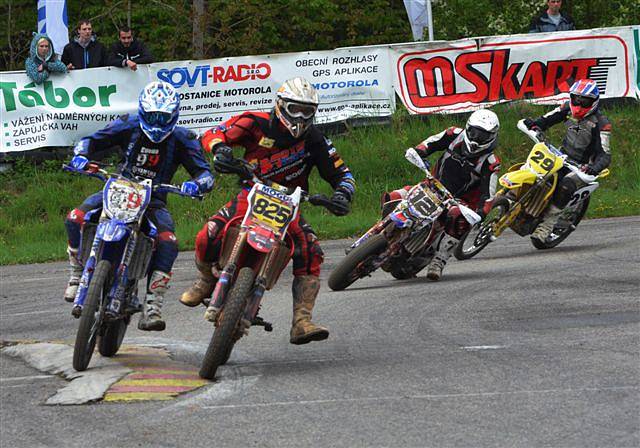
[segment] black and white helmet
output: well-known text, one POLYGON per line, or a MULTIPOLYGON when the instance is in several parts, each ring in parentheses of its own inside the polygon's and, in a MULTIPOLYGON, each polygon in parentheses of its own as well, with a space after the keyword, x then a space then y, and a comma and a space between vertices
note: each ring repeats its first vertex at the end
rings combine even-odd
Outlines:
POLYGON ((494 112, 484 109, 473 112, 467 121, 465 128, 463 137, 467 147, 467 150, 470 156, 476 156, 488 151, 492 150, 496 142, 500 125, 498 117, 494 112))
POLYGON ((294 138, 298 138, 302 136, 312 123, 319 103, 319 99, 316 89, 305 79, 301 77, 286 80, 276 93, 277 97, 275 108, 275 114, 280 121, 289 131, 294 138))

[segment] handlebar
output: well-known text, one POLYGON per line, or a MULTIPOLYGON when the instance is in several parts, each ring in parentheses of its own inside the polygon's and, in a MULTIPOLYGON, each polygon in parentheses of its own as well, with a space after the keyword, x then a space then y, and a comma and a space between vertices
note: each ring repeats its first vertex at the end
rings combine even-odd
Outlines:
MULTIPOLYGON (((125 177, 120 174, 113 172, 109 172, 99 167, 109 165, 101 165, 91 161, 87 166, 87 170, 79 170, 65 163, 62 168, 65 171, 97 178, 104 182, 105 182, 112 177, 125 177)), ((160 193, 170 193, 193 199, 202 200, 205 196, 201 194, 194 196, 182 192, 181 187, 171 184, 157 184, 152 186, 152 191, 160 193)), ((132 179, 127 178, 127 180, 140 181, 141 178, 136 177, 132 179)))

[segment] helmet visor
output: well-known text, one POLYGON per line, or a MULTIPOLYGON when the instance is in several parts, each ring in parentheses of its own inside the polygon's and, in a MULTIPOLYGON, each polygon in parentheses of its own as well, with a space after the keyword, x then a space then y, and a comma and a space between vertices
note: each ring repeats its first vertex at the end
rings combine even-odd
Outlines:
POLYGON ((596 98, 592 98, 590 97, 573 94, 570 95, 571 99, 571 103, 573 106, 584 107, 586 108, 591 107, 596 100, 596 98))
POLYGON ((479 145, 483 145, 493 140, 495 133, 486 130, 475 126, 471 126, 466 129, 468 140, 479 145))
POLYGON ((165 112, 145 112, 144 117, 145 121, 151 126, 164 126, 170 123, 172 119, 172 114, 165 112))
POLYGON ((284 107, 287 113, 290 117, 297 118, 301 118, 308 119, 312 118, 315 114, 317 109, 317 105, 299 103, 289 102, 285 102, 284 107))

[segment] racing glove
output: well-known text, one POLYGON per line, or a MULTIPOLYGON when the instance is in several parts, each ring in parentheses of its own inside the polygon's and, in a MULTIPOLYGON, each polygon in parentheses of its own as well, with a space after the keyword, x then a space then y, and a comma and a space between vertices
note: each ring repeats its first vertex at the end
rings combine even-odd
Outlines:
POLYGON ((585 164, 581 166, 581 171, 589 175, 595 176, 595 175, 599 174, 599 171, 596 170, 591 166, 587 164, 585 164))
POLYGON ((182 183, 181 188, 181 192, 184 194, 191 196, 196 196, 200 194, 200 189, 198 185, 195 181, 191 180, 182 183))
POLYGON ((88 158, 82 155, 75 155, 71 160, 70 165, 74 168, 78 170, 84 170, 89 163, 89 162, 88 158))
POLYGON ((235 172, 234 170, 230 169, 230 165, 233 159, 233 149, 229 146, 223 143, 219 143, 212 148, 214 155, 214 169, 220 173, 227 174, 235 172))
POLYGON ((524 124, 528 129, 537 131, 541 130, 535 123, 535 121, 531 118, 527 117, 529 118, 525 118, 523 122, 524 124))
POLYGON ((340 189, 336 189, 331 198, 331 205, 329 208, 330 212, 337 216, 342 216, 346 215, 350 212, 351 204, 351 200, 350 196, 344 191, 340 189))

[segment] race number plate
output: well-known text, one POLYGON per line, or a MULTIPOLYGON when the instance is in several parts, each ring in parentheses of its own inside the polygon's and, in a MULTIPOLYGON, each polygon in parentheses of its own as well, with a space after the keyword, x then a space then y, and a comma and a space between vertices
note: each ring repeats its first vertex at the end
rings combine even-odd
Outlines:
POLYGON ((276 231, 280 231, 287 226, 293 217, 294 211, 293 206, 286 196, 278 194, 271 194, 269 189, 264 188, 256 191, 252 198, 251 205, 251 214, 254 219, 266 225, 276 231))
POLYGON ((408 199, 409 208, 410 212, 422 218, 426 218, 430 216, 439 209, 440 204, 442 202, 435 193, 428 189, 425 189, 420 186, 416 186, 410 193, 408 199))

